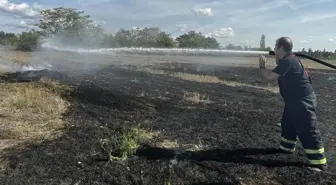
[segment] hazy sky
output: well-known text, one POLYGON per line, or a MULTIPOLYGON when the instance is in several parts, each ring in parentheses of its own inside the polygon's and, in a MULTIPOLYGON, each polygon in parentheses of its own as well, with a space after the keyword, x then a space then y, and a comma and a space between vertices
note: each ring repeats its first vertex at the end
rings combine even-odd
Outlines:
POLYGON ((265 34, 266 38, 266 45, 274 48, 274 41, 277 37, 284 36, 290 36, 294 41, 295 51, 304 48, 336 50, 336 0, 216 0, 218 1, 210 0, 28 0, 24 1, 18 0, 0 0, 0 21, 1 29, 5 31, 23 31, 30 23, 37 19, 37 9, 50 8, 64 6, 83 10, 95 20, 99 22, 104 26, 106 30, 113 32, 121 28, 129 29, 133 27, 159 26, 163 30, 169 32, 174 36, 177 36, 192 29, 217 38, 223 47, 229 43, 244 45, 259 46, 261 34, 265 34))

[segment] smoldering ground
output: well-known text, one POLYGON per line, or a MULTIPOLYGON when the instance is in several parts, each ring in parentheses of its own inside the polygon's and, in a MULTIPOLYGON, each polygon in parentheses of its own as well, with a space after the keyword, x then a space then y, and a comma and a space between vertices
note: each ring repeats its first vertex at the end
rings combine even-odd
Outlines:
MULTIPOLYGON (((35 53, 30 59, 37 64, 48 63, 53 67, 43 75, 55 73, 46 77, 56 80, 64 80, 76 87, 70 94, 63 97, 71 103, 61 117, 66 126, 58 137, 40 142, 24 144, 8 148, 2 152, 1 184, 8 184, 223 184, 335 184, 336 177, 330 174, 310 172, 306 167, 307 161, 304 153, 299 144, 295 155, 286 155, 273 152, 279 143, 281 129, 276 124, 281 117, 283 105, 280 95, 276 91, 277 82, 266 84, 262 82, 258 69, 245 66, 256 59, 246 58, 240 61, 241 65, 232 64, 232 59, 216 57, 198 57, 135 55, 125 54, 107 55, 96 55, 84 53, 54 51, 35 53)), ((318 112, 321 131, 325 142, 330 168, 335 169, 335 139, 334 115, 336 111, 333 105, 335 88, 329 77, 336 75, 335 71, 327 70, 312 70, 311 73, 318 99, 318 112)))

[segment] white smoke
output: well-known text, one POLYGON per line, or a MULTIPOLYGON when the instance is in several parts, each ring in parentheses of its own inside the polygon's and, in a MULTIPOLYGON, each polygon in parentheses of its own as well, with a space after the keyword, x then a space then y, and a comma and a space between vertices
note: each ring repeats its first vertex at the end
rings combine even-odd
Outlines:
POLYGON ((52 66, 53 65, 47 64, 39 64, 35 65, 25 64, 20 64, 15 63, 11 64, 0 64, 0 68, 2 72, 3 71, 11 73, 20 72, 33 71, 44 70, 46 69, 51 70, 52 66))

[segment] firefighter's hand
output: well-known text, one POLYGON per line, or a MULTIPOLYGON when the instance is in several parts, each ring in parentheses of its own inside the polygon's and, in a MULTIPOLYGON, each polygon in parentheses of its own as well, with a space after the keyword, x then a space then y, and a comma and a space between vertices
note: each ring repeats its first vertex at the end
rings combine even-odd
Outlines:
POLYGON ((265 56, 261 55, 259 58, 259 67, 261 68, 265 68, 266 58, 265 56))

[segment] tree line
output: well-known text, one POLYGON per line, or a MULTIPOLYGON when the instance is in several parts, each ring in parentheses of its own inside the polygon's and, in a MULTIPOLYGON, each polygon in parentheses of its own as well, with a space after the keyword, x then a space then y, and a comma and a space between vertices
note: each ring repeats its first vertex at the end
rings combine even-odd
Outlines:
MULTIPOLYGON (((72 8, 59 7, 40 11, 41 18, 38 23, 34 25, 34 28, 28 31, 17 34, 0 31, 0 44, 8 46, 16 50, 27 51, 33 51, 39 48, 43 42, 44 37, 50 39, 53 41, 61 43, 68 46, 77 46, 89 48, 105 48, 128 47, 142 47, 179 48, 193 48, 216 49, 247 50, 270 51, 271 47, 265 47, 265 35, 262 35, 260 42, 260 47, 252 48, 248 46, 236 46, 232 44, 229 44, 223 47, 220 44, 215 38, 206 36, 195 31, 190 31, 174 38, 170 34, 163 31, 158 27, 151 27, 127 29, 120 29, 114 34, 106 32, 102 27, 102 26, 91 20, 89 15, 85 15, 83 11, 78 11, 72 8)), ((312 56, 322 58, 327 57, 334 57, 336 54, 331 52, 323 51, 311 51, 311 49, 305 53, 312 56)))
POLYGON ((42 17, 38 24, 35 24, 33 29, 29 31, 17 34, 11 33, 0 32, 0 44, 10 46, 14 49, 25 51, 32 51, 38 48, 43 42, 43 38, 47 38, 57 43, 61 43, 68 46, 78 46, 90 48, 104 48, 127 47, 139 47, 182 48, 207 48, 216 49, 220 48, 220 44, 215 38, 207 37, 202 34, 195 31, 191 31, 180 36, 175 39, 168 33, 162 31, 157 27, 134 28, 129 30, 125 29, 121 29, 114 34, 105 32, 101 25, 98 24, 91 20, 89 15, 85 15, 83 11, 78 11, 72 8, 58 7, 59 8, 48 9, 40 11, 41 17, 42 17))
MULTIPOLYGON (((29 31, 17 34, 11 33, 0 32, 0 44, 10 46, 14 49, 25 51, 32 51, 38 48, 43 42, 43 38, 47 38, 67 46, 78 46, 90 48, 104 48, 127 47, 149 47, 172 48, 193 48, 216 49, 234 49, 232 45, 228 45, 223 48, 215 38, 206 36, 193 30, 174 38, 168 33, 161 31, 159 27, 154 27, 136 28, 128 30, 126 29, 120 29, 114 34, 105 32, 101 25, 98 24, 91 20, 89 15, 85 15, 83 11, 78 11, 72 8, 59 7, 40 11, 41 17, 38 24, 33 25, 36 26, 29 31)), ((259 48, 253 48, 257 50, 259 48)))
POLYGON ((332 59, 336 59, 336 50, 335 48, 334 52, 328 51, 325 50, 327 49, 321 50, 317 50, 313 51, 310 47, 306 52, 306 50, 304 47, 300 52, 300 53, 311 56, 317 58, 323 58, 332 59))

